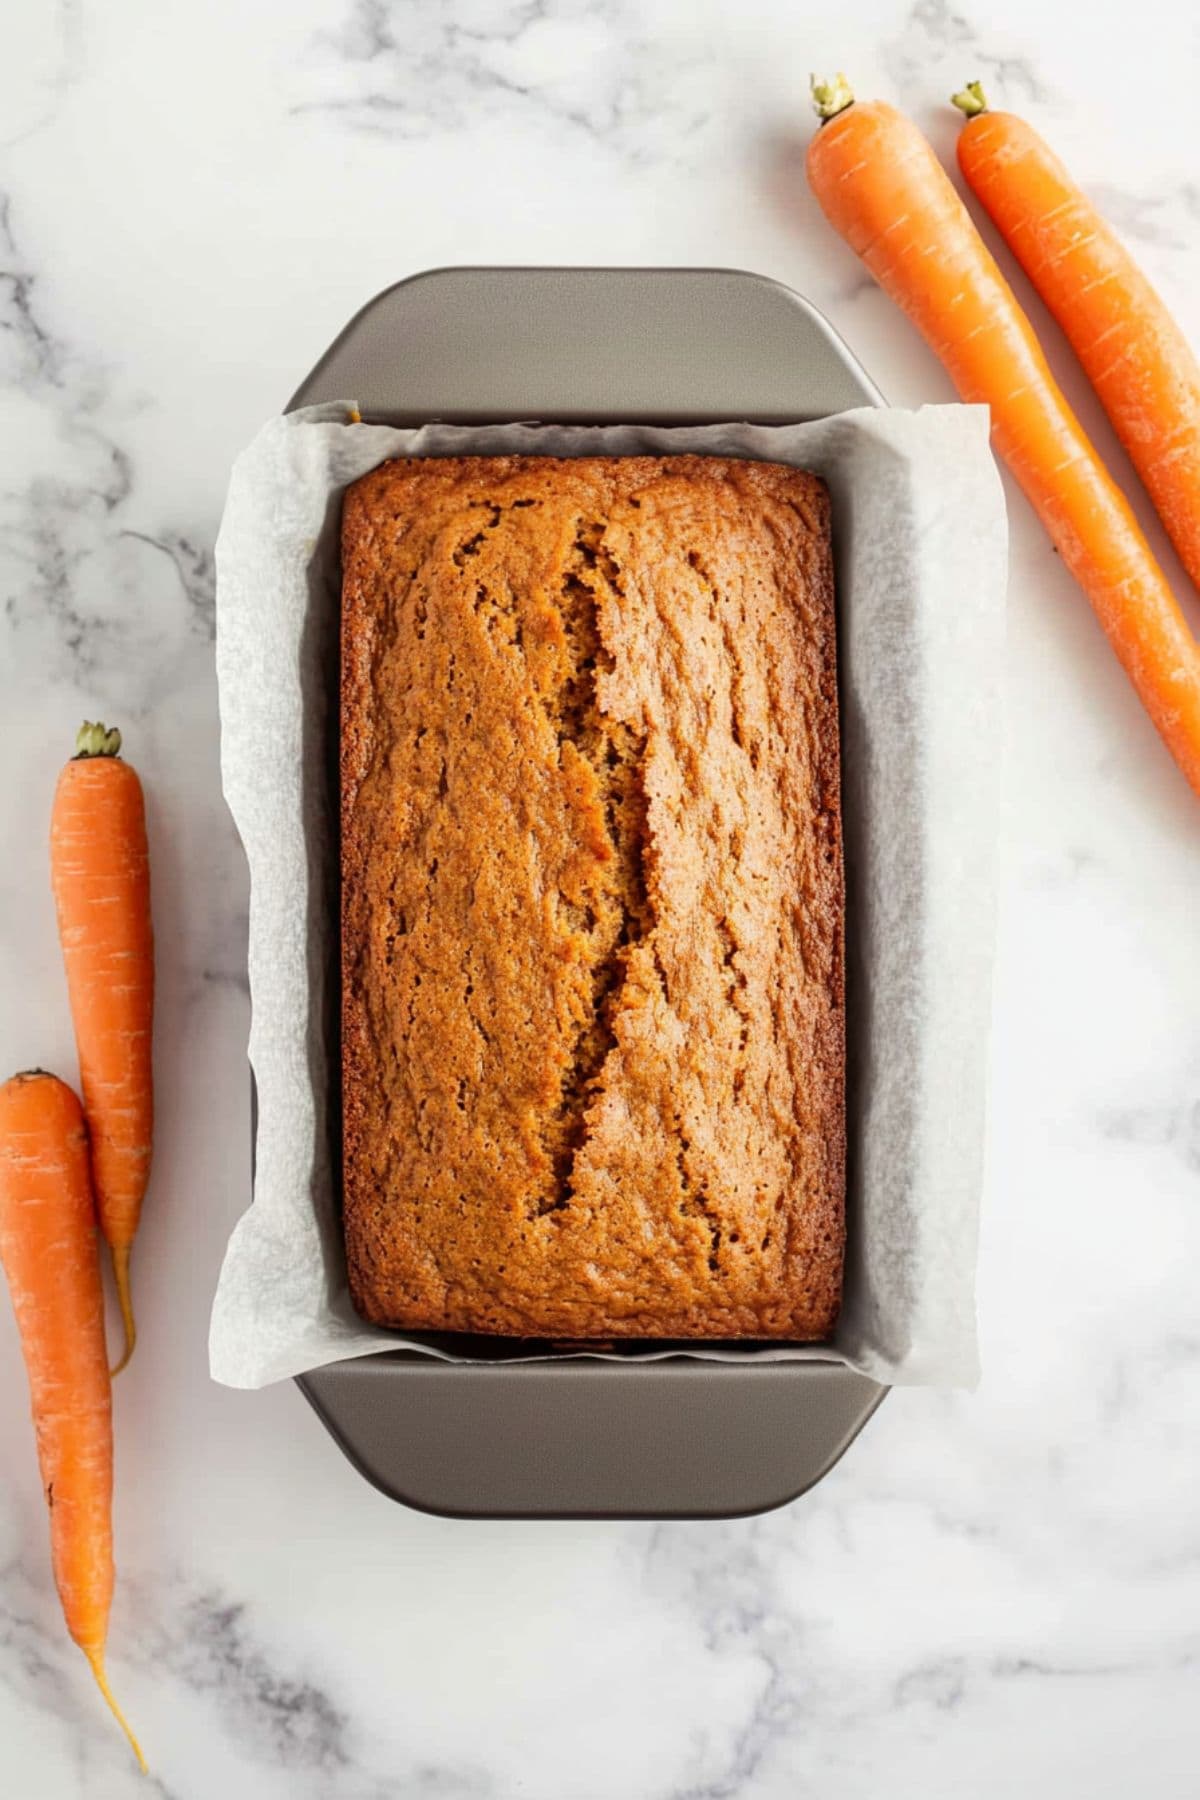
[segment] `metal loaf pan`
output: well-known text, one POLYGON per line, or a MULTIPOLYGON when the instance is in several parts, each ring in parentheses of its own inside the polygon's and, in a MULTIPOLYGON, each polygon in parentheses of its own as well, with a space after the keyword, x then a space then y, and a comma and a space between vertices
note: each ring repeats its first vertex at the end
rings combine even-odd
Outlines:
MULTIPOLYGON (((886 1388, 833 1362, 716 1364, 680 1357, 662 1361, 442 1361, 399 1350, 346 1361, 304 1374, 298 1384, 351 1462, 383 1492, 414 1507, 454 1516, 728 1517, 762 1511, 797 1497, 830 1470, 883 1398, 886 1388)), ((828 322, 806 300, 776 281, 730 269, 483 268, 428 271, 387 289, 357 314, 298 389, 287 410, 324 401, 356 399, 366 420, 408 426, 430 422, 564 421, 586 423, 797 422, 884 401, 828 322)), ((847 861, 849 928, 853 929, 854 870, 847 861)))

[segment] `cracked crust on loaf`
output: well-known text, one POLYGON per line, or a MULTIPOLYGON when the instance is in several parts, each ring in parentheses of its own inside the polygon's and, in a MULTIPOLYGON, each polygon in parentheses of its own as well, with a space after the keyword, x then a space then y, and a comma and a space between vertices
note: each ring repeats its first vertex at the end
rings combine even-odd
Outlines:
POLYGON ((841 1296, 844 1181, 843 909, 835 639, 828 497, 818 477, 778 464, 680 457, 403 459, 386 463, 350 487, 344 501, 341 696, 342 996, 345 1232, 352 1294, 360 1313, 378 1324, 531 1337, 816 1340, 831 1333, 841 1296))

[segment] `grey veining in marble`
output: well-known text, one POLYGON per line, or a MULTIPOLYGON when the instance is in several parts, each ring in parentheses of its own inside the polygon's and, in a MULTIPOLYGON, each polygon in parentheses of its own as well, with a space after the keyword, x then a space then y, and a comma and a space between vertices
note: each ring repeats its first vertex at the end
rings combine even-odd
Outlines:
POLYGON ((1045 103, 1051 95, 1030 53, 995 49, 990 28, 983 28, 948 0, 915 0, 896 36, 885 40, 883 62, 899 93, 926 88, 930 70, 951 58, 972 71, 971 79, 982 76, 993 104, 1045 103))
POLYGON ((664 30, 652 10, 621 0, 439 0, 417 7, 408 0, 348 0, 340 28, 320 30, 310 42, 304 75, 314 91, 294 102, 297 111, 323 111, 351 130, 414 139, 484 121, 501 131, 509 121, 589 138, 638 165, 695 158, 710 120, 714 53, 702 36, 664 30))

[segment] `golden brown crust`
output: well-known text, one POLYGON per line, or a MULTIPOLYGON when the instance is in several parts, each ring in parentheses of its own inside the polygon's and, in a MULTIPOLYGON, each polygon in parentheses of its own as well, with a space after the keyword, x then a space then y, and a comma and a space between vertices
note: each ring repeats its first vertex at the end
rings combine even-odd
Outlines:
POLYGON ((779 464, 675 456, 565 460, 517 457, 398 460, 381 466, 348 490, 343 515, 342 726, 343 1093, 346 1238, 352 1294, 364 1317, 383 1324, 545 1338, 824 1338, 833 1327, 841 1291, 844 1166, 843 911, 834 615, 827 492, 818 478, 779 464))

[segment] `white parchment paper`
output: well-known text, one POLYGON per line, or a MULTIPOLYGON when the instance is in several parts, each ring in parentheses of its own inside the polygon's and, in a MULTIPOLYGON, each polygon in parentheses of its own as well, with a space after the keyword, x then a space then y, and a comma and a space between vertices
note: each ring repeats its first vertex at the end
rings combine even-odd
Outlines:
POLYGON ((235 464, 217 548, 217 648, 224 789, 250 862, 250 1056, 258 1102, 254 1197, 229 1242, 214 1303, 209 1347, 212 1376, 231 1387, 255 1387, 349 1356, 404 1346, 453 1358, 456 1340, 407 1337, 365 1325, 349 1303, 333 1166, 330 951, 337 928, 336 839, 332 814, 341 496, 347 484, 390 456, 522 452, 560 455, 700 452, 788 462, 822 473, 831 488, 837 569, 848 927, 848 1254, 844 1306, 833 1346, 688 1349, 710 1359, 833 1357, 887 1383, 970 1385, 977 1377, 974 1287, 992 950, 1006 548, 1005 508, 983 408, 864 409, 793 427, 728 424, 692 428, 434 425, 406 430, 356 423, 350 404, 304 410, 268 423, 235 464))

